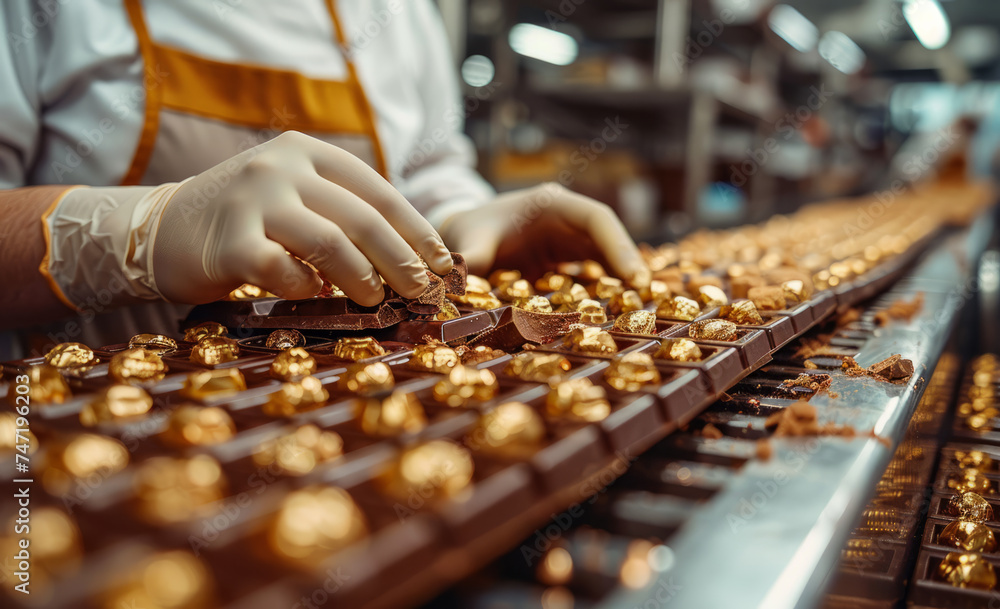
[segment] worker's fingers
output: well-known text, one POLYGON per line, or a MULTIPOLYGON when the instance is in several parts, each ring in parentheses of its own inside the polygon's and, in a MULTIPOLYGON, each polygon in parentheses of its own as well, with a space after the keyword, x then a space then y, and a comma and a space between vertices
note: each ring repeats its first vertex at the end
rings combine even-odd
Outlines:
POLYGON ((374 306, 383 300, 384 294, 382 281, 370 261, 336 224, 303 206, 285 211, 265 220, 268 237, 280 243, 292 253, 313 265, 327 279, 342 290, 351 299, 364 306, 374 306))
POLYGON ((571 225, 587 233, 594 241, 607 260, 614 273, 636 287, 645 287, 650 281, 650 272, 632 238, 614 211, 606 205, 587 197, 555 185, 543 185, 541 189, 548 189, 552 197, 550 209, 561 216, 571 225))
POLYGON ((318 275, 301 262, 288 255, 282 245, 266 238, 260 237, 253 240, 249 240, 239 250, 240 265, 238 269, 241 281, 255 285, 286 299, 302 299, 312 297, 321 290, 322 282, 318 275))
POLYGON ((502 235, 502 231, 496 227, 488 226, 483 226, 479 228, 470 227, 462 232, 453 239, 452 247, 463 256, 470 273, 480 275, 486 274, 492 267, 496 257, 502 235))
POLYGON ((392 226, 370 205, 352 192, 316 176, 307 176, 299 181, 299 192, 307 208, 336 223, 347 236, 367 258, 377 271, 394 290, 405 297, 416 298, 427 288, 428 280, 425 269, 414 251, 392 226))
POLYGON ((445 274, 453 268, 453 261, 441 238, 425 218, 387 181, 373 169, 358 158, 343 149, 304 135, 303 145, 307 147, 315 168, 319 175, 351 192, 377 210, 404 240, 421 255, 434 273, 445 274))

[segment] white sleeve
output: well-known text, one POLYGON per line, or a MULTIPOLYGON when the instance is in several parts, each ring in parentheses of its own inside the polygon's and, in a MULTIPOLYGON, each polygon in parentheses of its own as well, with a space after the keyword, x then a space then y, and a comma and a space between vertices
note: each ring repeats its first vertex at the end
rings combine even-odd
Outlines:
POLYGON ((35 3, 25 0, 5 0, 0 6, 0 28, 6 37, 0 44, 0 150, 0 189, 18 188, 27 185, 27 176, 37 151, 40 132, 40 97, 38 89, 38 78, 42 67, 38 49, 43 48, 44 40, 49 34, 45 17, 53 18, 35 3))
POLYGON ((420 0, 413 3, 409 9, 415 15, 412 24, 417 30, 415 39, 423 42, 420 48, 411 50, 421 54, 422 73, 418 75, 418 87, 424 112, 422 133, 407 159, 398 188, 417 208, 423 210, 430 223, 436 228, 453 213, 477 207, 486 203, 496 196, 496 192, 475 169, 476 155, 473 143, 463 132, 465 108, 459 89, 457 75, 449 49, 447 35, 439 13, 431 0, 420 0))

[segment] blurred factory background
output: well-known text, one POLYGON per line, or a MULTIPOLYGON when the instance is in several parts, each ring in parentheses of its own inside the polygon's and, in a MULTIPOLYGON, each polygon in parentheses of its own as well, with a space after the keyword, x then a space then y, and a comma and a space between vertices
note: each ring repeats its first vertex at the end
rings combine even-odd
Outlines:
POLYGON ((613 205, 637 238, 668 239, 700 226, 725 226, 760 220, 811 201, 871 192, 938 172, 954 158, 968 158, 969 171, 991 171, 999 101, 1000 4, 969 0, 798 0, 786 3, 753 0, 439 0, 464 85, 466 129, 477 145, 481 171, 501 190, 552 180, 613 205))

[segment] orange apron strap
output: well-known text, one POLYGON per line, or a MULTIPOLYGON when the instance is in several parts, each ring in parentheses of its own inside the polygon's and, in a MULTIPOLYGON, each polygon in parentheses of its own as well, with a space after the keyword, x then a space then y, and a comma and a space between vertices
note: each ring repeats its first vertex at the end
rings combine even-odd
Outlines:
POLYGON ((326 0, 327 7, 331 16, 337 41, 343 53, 348 72, 348 82, 356 93, 359 107, 363 109, 362 113, 371 139, 377 165, 376 169, 384 178, 389 179, 387 166, 374 118, 374 112, 357 76, 354 64, 349 55, 349 49, 336 9, 336 0, 326 0))
MULTIPOLYGON (((144 122, 139 141, 130 166, 122 181, 122 185, 135 185, 139 184, 149 164, 153 151, 159 126, 160 110, 162 99, 162 86, 150 86, 144 83, 146 97, 144 122)), ((139 49, 144 63, 144 74, 155 69, 153 46, 143 15, 141 0, 125 0, 125 5, 137 37, 139 49)))

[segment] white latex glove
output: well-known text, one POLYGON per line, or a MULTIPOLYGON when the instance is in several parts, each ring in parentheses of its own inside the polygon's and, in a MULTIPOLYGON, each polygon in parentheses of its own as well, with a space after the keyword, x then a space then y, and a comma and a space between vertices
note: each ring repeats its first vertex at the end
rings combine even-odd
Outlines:
POLYGON ((66 195, 50 216, 50 272, 69 300, 77 303, 106 286, 113 277, 124 277, 126 293, 136 299, 162 298, 180 303, 201 303, 218 299, 243 283, 251 283, 288 299, 306 298, 318 292, 323 281, 313 270, 287 254, 286 250, 307 261, 360 305, 375 305, 383 299, 383 285, 379 275, 402 296, 415 297, 426 288, 427 278, 417 252, 435 273, 444 274, 453 267, 449 252, 434 229, 391 185, 365 163, 344 150, 297 132, 288 132, 181 183, 150 187, 75 189, 66 195))
POLYGON ((442 223, 441 234, 454 251, 463 254, 471 272, 484 275, 490 268, 519 269, 525 277, 532 279, 554 269, 558 262, 592 259, 604 263, 609 272, 639 288, 649 284, 650 273, 635 244, 613 210, 606 205, 554 183, 546 183, 533 188, 504 193, 488 204, 466 211, 457 212, 442 223))

